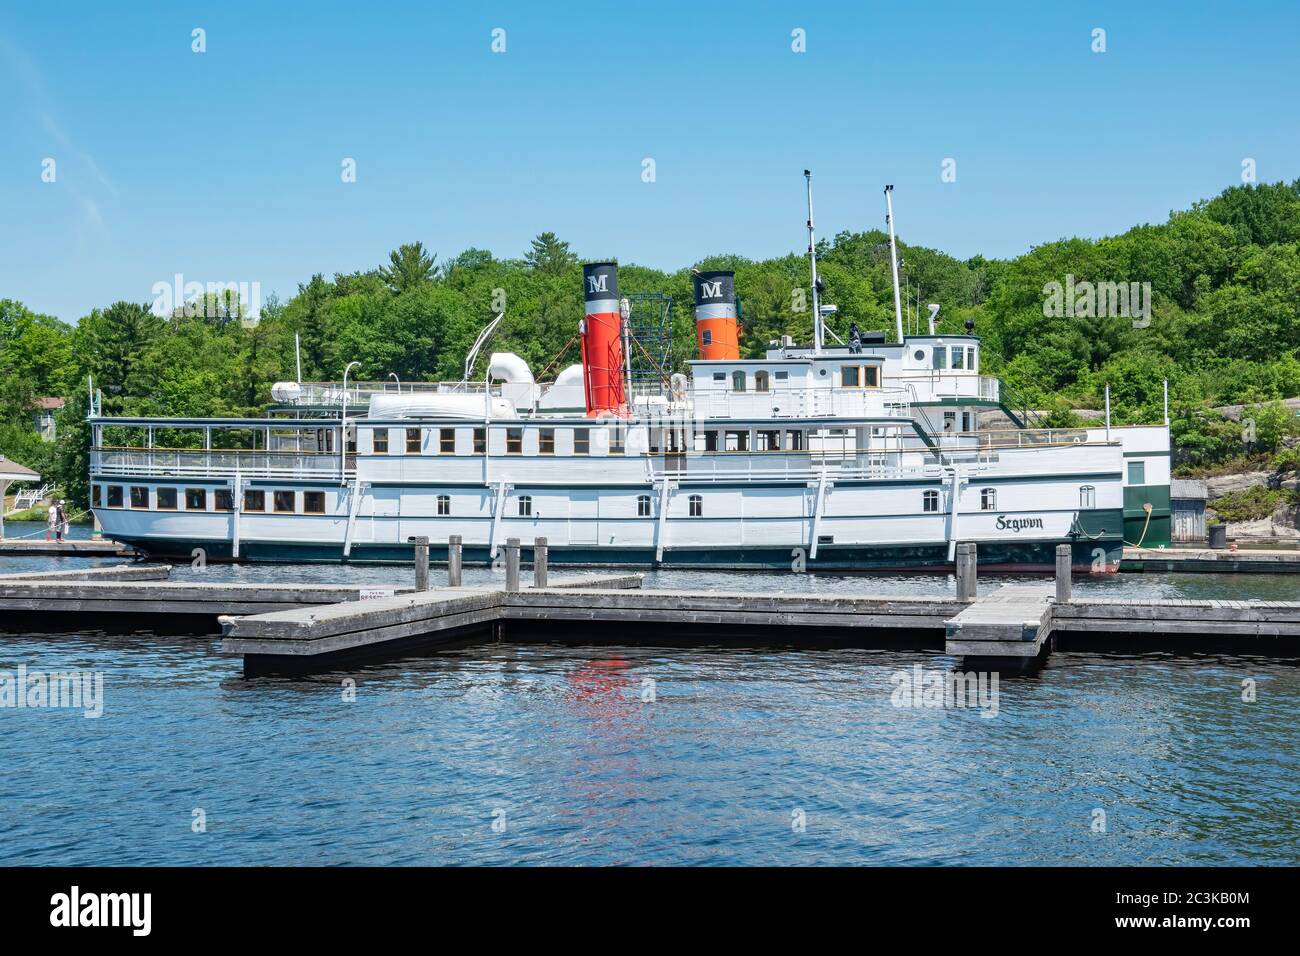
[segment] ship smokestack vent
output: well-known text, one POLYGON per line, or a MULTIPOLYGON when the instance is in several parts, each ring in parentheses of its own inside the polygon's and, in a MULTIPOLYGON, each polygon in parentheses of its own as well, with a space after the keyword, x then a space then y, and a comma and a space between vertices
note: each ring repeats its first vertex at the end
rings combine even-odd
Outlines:
POLYGON ((698 349, 699 358, 710 360, 736 360, 740 358, 738 342, 739 333, 738 318, 734 285, 734 272, 730 271, 695 272, 693 277, 698 349))

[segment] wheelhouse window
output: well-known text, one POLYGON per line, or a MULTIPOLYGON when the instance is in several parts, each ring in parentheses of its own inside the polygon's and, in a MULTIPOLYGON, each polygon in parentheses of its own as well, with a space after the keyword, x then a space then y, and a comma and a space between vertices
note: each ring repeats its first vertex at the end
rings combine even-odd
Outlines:
POLYGON ((440 454, 455 454, 456 449, 455 432, 455 428, 441 428, 439 431, 439 450, 440 454))
POLYGON ((586 428, 578 428, 574 430, 573 451, 575 455, 590 455, 590 429, 586 428))
POLYGON ((841 370, 841 383, 842 387, 860 387, 860 366, 843 366, 841 370))
POLYGON ((940 371, 946 367, 947 359, 947 348, 943 346, 935 346, 932 352, 932 367, 940 371))
POLYGON ((475 428, 473 431, 473 450, 474 454, 485 454, 487 445, 486 432, 486 428, 475 428))
POLYGON ((518 515, 522 517, 527 517, 532 515, 532 498, 528 495, 521 495, 518 499, 518 515))
POLYGON ((130 498, 131 508, 136 509, 149 509, 149 489, 145 486, 132 486, 130 489, 130 498))
POLYGON ((958 347, 953 347, 951 351, 951 367, 955 370, 964 370, 964 360, 965 352, 964 348, 958 347))
POLYGON ((112 508, 119 508, 123 507, 123 486, 111 485, 107 487, 107 507, 112 508))
POLYGON ((746 373, 742 370, 738 370, 732 373, 732 389, 737 392, 742 392, 746 391, 746 373))
POLYGON ((228 489, 215 489, 213 496, 214 500, 213 505, 214 510, 219 511, 233 511, 233 492, 228 489))
POLYGON ((879 388, 879 367, 872 365, 846 365, 841 367, 841 386, 848 388, 879 388))
POLYGON ((523 436, 523 428, 507 428, 506 449, 507 454, 516 455, 522 454, 523 436))
POLYGON ((1132 461, 1127 463, 1127 484, 1131 486, 1140 486, 1146 484, 1145 477, 1145 461, 1132 461))
POLYGON ((702 517, 702 495, 690 495, 688 501, 689 517, 702 517))
POLYGON ((185 510, 203 511, 207 511, 207 496, 206 489, 199 489, 189 488, 185 490, 185 510))
POLYGON ((176 488, 157 488, 155 494, 155 502, 157 510, 177 510, 178 500, 178 494, 176 488))
POLYGON ((296 492, 292 491, 281 491, 273 491, 273 508, 276 513, 296 513, 296 492))
POLYGON ((1091 509, 1096 507, 1096 491, 1095 486, 1089 485, 1085 485, 1080 487, 1080 507, 1084 509, 1091 509))
POLYGON ((407 428, 405 431, 405 449, 407 454, 420 454, 421 450, 421 429, 417 428, 407 428))
POLYGON ((638 517, 646 517, 651 515, 651 499, 649 495, 638 495, 637 502, 637 513, 638 517))
POLYGON ((264 512, 266 507, 265 492, 261 490, 254 490, 250 489, 244 491, 243 502, 243 510, 246 512, 264 512))
POLYGON ((373 450, 375 454, 387 454, 389 451, 389 429, 378 429, 373 432, 373 450))
POLYGON ((757 392, 769 392, 769 373, 765 370, 761 370, 755 373, 754 381, 755 379, 754 390, 757 392))
POLYGON ((325 514, 325 493, 322 491, 306 491, 303 496, 304 502, 304 513, 311 514, 325 514))
POLYGON ((937 491, 933 490, 926 490, 923 495, 923 512, 928 513, 937 513, 939 510, 939 495, 937 491))
POLYGON ((972 346, 967 348, 967 370, 974 372, 977 371, 977 364, 976 357, 977 353, 975 347, 972 346))
POLYGON ((449 516, 451 512, 449 495, 442 494, 437 496, 436 503, 437 511, 437 515, 442 516, 449 516))
POLYGON ((555 428, 541 428, 539 431, 539 454, 546 455, 553 455, 555 452, 555 428))
POLYGON ((981 509, 987 511, 996 510, 996 489, 992 488, 984 488, 981 492, 981 509))

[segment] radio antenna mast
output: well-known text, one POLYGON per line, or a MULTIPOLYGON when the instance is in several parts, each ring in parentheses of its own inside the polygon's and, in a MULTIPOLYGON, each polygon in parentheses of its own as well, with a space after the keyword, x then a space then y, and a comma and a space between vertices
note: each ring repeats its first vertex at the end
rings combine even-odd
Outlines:
POLYGON ((811 171, 805 168, 804 173, 807 186, 807 194, 808 212, 807 227, 809 235, 809 249, 812 284, 812 297, 814 332, 814 353, 821 354, 823 346, 822 318, 820 308, 816 259, 811 176, 811 171))
POLYGON ((887 204, 887 221, 889 232, 891 263, 893 278, 897 339, 901 344, 904 340, 897 254, 892 207, 892 195, 893 185, 886 185, 884 190, 887 204))

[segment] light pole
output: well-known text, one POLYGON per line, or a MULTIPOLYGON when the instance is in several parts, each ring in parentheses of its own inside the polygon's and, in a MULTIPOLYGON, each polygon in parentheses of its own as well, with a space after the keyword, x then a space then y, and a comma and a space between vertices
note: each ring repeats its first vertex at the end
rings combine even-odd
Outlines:
POLYGON ((346 484, 346 428, 347 388, 348 375, 352 367, 362 364, 358 361, 352 361, 345 368, 343 379, 342 401, 341 408, 340 451, 340 484, 346 484))

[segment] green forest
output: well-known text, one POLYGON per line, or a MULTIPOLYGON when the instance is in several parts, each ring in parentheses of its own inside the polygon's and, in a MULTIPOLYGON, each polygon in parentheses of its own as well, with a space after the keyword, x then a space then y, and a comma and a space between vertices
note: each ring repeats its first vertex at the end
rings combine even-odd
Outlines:
MULTIPOLYGON (((899 240, 907 286, 921 315, 929 301, 941 304, 940 332, 957 333, 969 319, 985 345, 982 371, 1002 377, 1029 407, 1048 411, 1051 424, 1072 425, 1076 409, 1099 409, 1108 382, 1117 423, 1161 421, 1163 379, 1169 379, 1177 464, 1185 473, 1247 461, 1295 470, 1298 453, 1284 439, 1296 432, 1296 416, 1277 403, 1255 410, 1255 442, 1245 446, 1240 425, 1212 412, 1219 404, 1268 403, 1300 394, 1300 186, 1299 182, 1235 187, 1155 224, 1097 240, 1071 238, 1038 246, 1012 260, 954 257, 899 240), (1045 288, 1069 278, 1077 283, 1150 283, 1150 322, 1069 309, 1065 315, 1045 315, 1045 288)), ((256 324, 241 321, 241 304, 228 298, 161 318, 144 302, 111 302, 70 324, 0 297, 0 452, 59 482, 73 501, 85 501, 88 430, 85 425, 88 376, 103 392, 105 413, 171 416, 235 416, 253 413, 269 401, 272 382, 294 377, 294 335, 300 335, 304 380, 337 380, 351 360, 361 363, 352 378, 382 380, 394 372, 404 381, 460 378, 465 353, 504 300, 506 317, 490 349, 518 352, 542 378, 577 359, 576 327, 582 312, 580 263, 565 241, 543 232, 521 258, 503 259, 478 248, 443 257, 418 242, 400 245, 383 264, 354 274, 312 275, 288 301, 266 301, 256 324), (40 396, 63 396, 56 442, 42 442, 32 426, 31 409, 40 396)), ((742 350, 756 355, 781 334, 810 339, 807 255, 798 252, 757 262, 737 255, 716 255, 670 273, 627 263, 619 267, 622 292, 667 292, 674 303, 676 365, 694 356, 691 269, 734 269, 742 313, 742 350)), ((817 245, 825 301, 840 307, 829 326, 846 339, 849 323, 893 333, 893 302, 887 236, 875 231, 841 233, 817 245)))

